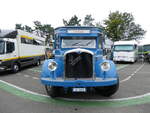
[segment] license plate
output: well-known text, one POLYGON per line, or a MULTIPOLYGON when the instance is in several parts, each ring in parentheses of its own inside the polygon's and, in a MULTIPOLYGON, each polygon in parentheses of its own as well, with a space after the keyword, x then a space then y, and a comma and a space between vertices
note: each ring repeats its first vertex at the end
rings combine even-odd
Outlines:
POLYGON ((86 92, 86 88, 73 88, 73 92, 86 92))

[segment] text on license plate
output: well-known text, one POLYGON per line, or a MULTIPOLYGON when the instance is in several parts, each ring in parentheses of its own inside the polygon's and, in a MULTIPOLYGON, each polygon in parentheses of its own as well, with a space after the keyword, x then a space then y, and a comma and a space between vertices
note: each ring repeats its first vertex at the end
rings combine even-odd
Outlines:
POLYGON ((86 92, 86 88, 73 88, 73 92, 86 92))

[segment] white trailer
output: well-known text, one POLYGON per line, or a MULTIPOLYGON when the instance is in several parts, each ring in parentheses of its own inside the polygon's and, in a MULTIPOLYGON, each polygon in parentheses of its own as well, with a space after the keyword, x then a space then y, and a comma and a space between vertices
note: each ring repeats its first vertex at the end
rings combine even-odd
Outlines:
POLYGON ((135 41, 118 41, 114 43, 113 52, 113 61, 117 61, 116 62, 118 61, 131 62, 133 63, 137 60, 138 56, 138 43, 135 41))
POLYGON ((43 60, 45 56, 45 38, 39 37, 33 34, 20 30, 13 30, 15 31, 9 30, 1 30, 0 33, 0 71, 7 70, 12 70, 13 72, 17 72, 22 67, 33 64, 35 65, 39 65, 41 60, 43 60))

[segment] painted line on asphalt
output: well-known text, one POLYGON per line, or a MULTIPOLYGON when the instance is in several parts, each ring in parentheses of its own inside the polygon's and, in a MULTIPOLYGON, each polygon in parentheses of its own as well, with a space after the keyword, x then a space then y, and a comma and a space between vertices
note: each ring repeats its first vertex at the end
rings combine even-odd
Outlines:
POLYGON ((150 93, 147 93, 142 95, 131 97, 126 98, 110 99, 104 99, 100 100, 90 99, 91 100, 83 99, 71 99, 61 98, 53 99, 46 95, 41 94, 31 91, 24 89, 9 83, 4 81, 0 80, 0 88, 12 94, 19 96, 23 98, 32 100, 38 102, 50 103, 51 105, 53 103, 58 104, 69 105, 86 106, 97 106, 114 107, 120 107, 133 105, 137 105, 141 104, 150 103, 150 93))
POLYGON ((30 75, 24 75, 24 77, 30 77, 30 75))
POLYGON ((118 71, 130 65, 128 64, 126 65, 122 65, 117 67, 117 69, 118 71))
MULTIPOLYGON (((28 69, 34 72, 40 72, 41 73, 42 72, 41 69, 31 68, 33 69, 28 69)), ((117 70, 120 70, 130 65, 128 64, 126 65, 119 66, 118 65, 117 70)))
MULTIPOLYGON (((55 99, 55 100, 50 98, 49 96, 41 94, 24 89, 9 83, 4 81, 0 80, 0 88, 5 90, 11 93, 22 97, 25 98, 40 102, 53 103, 53 102, 59 104, 57 103, 62 104, 72 105, 89 106, 109 106, 114 107, 112 106, 116 107, 125 106, 141 104, 148 103, 150 102, 150 93, 145 94, 143 95, 132 97, 125 98, 113 99, 104 99, 100 100, 90 99, 91 100, 83 99, 71 99, 61 98, 55 99)), ((142 67, 142 65, 140 69, 139 67, 135 72, 138 72, 142 67)), ((131 75, 134 76, 134 74, 131 75)))
POLYGON ((32 68, 34 69, 28 69, 34 72, 42 73, 40 72, 43 72, 39 69, 40 70, 36 69, 32 68))
POLYGON ((134 76, 135 76, 136 73, 142 69, 145 64, 146 63, 143 64, 138 68, 129 76, 126 78, 120 81, 120 83, 122 83, 129 80, 134 76))
POLYGON ((33 79, 38 80, 40 79, 37 77, 32 77, 33 79))
MULTIPOLYGON (((122 65, 117 67, 117 70, 120 70, 130 65, 128 64, 126 65, 122 65)), ((35 72, 40 72, 42 71, 32 68, 34 69, 28 69, 35 72)), ((32 77, 33 78, 31 79, 38 80, 40 79, 37 77, 32 77)), ((30 75, 24 75, 24 77, 31 77, 30 75)))
MULTIPOLYGON (((59 98, 62 99, 71 100, 84 101, 97 101, 101 102, 106 101, 119 101, 128 100, 135 99, 150 95, 150 93, 146 93, 148 94, 145 94, 137 96, 124 98, 114 99, 103 99, 99 100, 93 99, 88 100, 86 99, 73 99, 59 98)), ((47 95, 45 95, 35 92, 22 88, 12 84, 2 80, 0 80, 0 82, 12 87, 21 90, 19 91, 23 91, 31 94, 45 97, 48 97, 51 98, 47 95)))

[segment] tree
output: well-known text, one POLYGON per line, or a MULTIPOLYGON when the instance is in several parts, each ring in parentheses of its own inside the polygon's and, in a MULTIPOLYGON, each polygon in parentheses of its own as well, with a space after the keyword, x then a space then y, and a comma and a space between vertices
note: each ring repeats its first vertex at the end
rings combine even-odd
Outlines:
POLYGON ((25 31, 31 33, 33 32, 33 30, 30 26, 26 25, 25 24, 24 29, 25 31))
POLYGON ((117 12, 110 13, 108 17, 109 18, 104 20, 105 30, 106 31, 108 36, 114 41, 123 40, 130 40, 137 39, 135 40, 142 38, 146 31, 142 29, 140 25, 136 24, 135 24, 133 15, 129 13, 126 12, 122 13, 118 12, 120 11, 115 11, 117 12))
POLYGON ((92 15, 90 14, 88 15, 86 15, 84 19, 83 24, 85 26, 94 26, 93 21, 96 19, 92 18, 92 15))
POLYGON ((23 28, 22 24, 16 24, 15 26, 15 30, 16 29, 24 30, 24 26, 23 28))
POLYGON ((40 21, 36 21, 32 22, 34 23, 34 33, 35 31, 38 36, 42 36, 43 38, 44 35, 42 31, 42 25, 40 21))
POLYGON ((15 29, 17 29, 24 30, 24 31, 32 33, 33 31, 33 30, 30 26, 26 25, 23 26, 22 24, 16 24, 15 29))
POLYGON ((39 21, 34 21, 34 30, 37 34, 38 35, 42 37, 46 37, 46 41, 47 43, 49 39, 50 41, 54 33, 54 28, 49 24, 43 24, 39 21))
POLYGON ((79 19, 75 14, 73 17, 72 16, 70 20, 68 20, 68 21, 63 19, 63 24, 66 26, 81 26, 80 21, 81 23, 81 19, 79 19))
POLYGON ((54 31, 54 28, 49 24, 41 24, 41 22, 39 21, 34 21, 34 26, 35 24, 34 28, 34 32, 35 31, 41 36, 46 36, 53 35, 54 31))
POLYGON ((39 36, 44 37, 46 38, 46 42, 50 41, 48 40, 53 40, 51 39, 54 33, 54 28, 49 24, 43 24, 39 21, 35 21, 33 22, 34 24, 34 28, 31 27, 27 25, 22 26, 24 25, 20 24, 16 24, 15 29, 19 29, 23 30, 27 32, 34 33, 39 36))
POLYGON ((49 24, 44 24, 43 27, 43 32, 46 37, 46 41, 47 43, 50 39, 51 41, 54 34, 54 28, 49 24))

